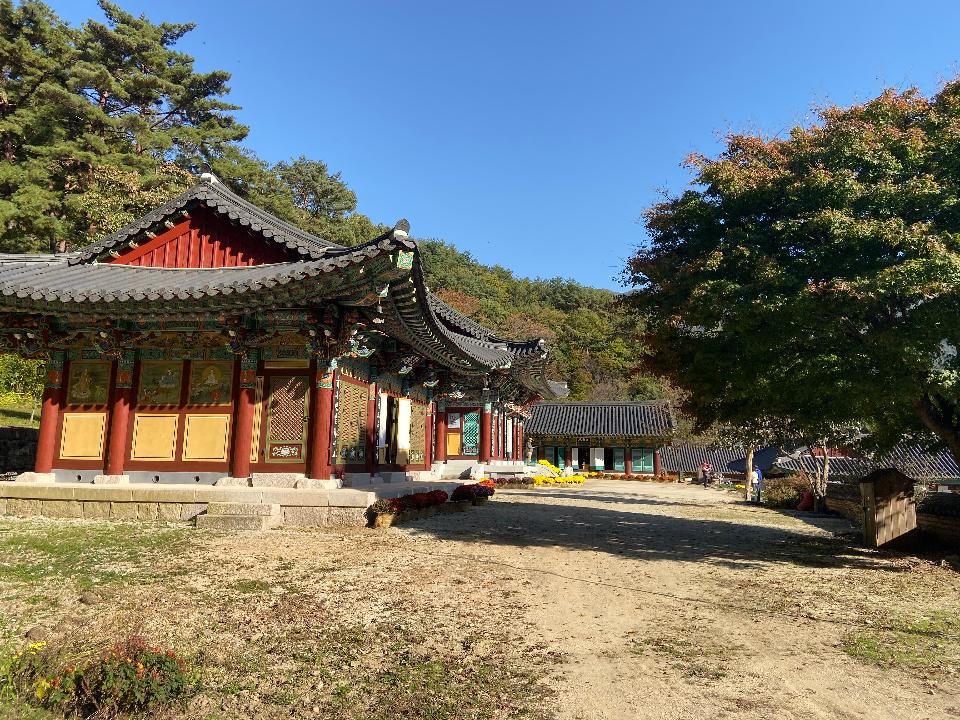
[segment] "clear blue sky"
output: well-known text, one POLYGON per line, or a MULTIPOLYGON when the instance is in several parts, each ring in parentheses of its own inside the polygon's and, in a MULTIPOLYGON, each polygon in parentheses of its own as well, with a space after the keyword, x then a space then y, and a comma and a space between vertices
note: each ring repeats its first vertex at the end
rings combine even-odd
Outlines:
MULTIPOLYGON (((237 114, 251 129, 247 144, 271 162, 304 154, 339 170, 359 197, 359 210, 386 224, 407 216, 415 236, 443 238, 487 263, 499 263, 524 276, 567 276, 587 284, 615 288, 624 261, 645 236, 637 217, 665 189, 678 192, 690 178, 678 163, 693 150, 714 154, 727 130, 755 130, 777 135, 811 119, 814 105, 863 101, 886 87, 918 86, 929 92, 960 71, 960 1, 857 0, 645 2, 349 2, 117 0, 124 8, 155 20, 194 21, 199 26, 178 45, 197 58, 200 70, 224 69, 233 74, 231 100, 244 108, 237 114)), ((52 6, 72 24, 101 13, 93 0, 52 0, 52 6)))

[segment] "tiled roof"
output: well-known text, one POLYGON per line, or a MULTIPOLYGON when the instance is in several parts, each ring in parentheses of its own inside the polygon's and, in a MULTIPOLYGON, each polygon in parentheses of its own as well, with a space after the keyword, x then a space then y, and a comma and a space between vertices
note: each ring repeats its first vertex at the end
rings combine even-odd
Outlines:
POLYGON ((674 424, 670 401, 642 401, 638 402, 571 403, 545 403, 534 406, 531 418, 525 427, 528 435, 562 435, 628 437, 666 437, 672 435, 674 424))
MULTIPOLYGON (((837 477, 864 477, 876 469, 894 467, 909 477, 919 480, 951 480, 960 479, 960 469, 950 453, 944 450, 931 454, 914 445, 902 445, 895 448, 890 452, 878 455, 872 458, 862 457, 831 457, 829 475, 837 477)), ((795 457, 781 457, 774 464, 776 468, 814 473, 821 471, 822 459, 814 456, 807 451, 795 457)))
POLYGON ((402 221, 391 231, 363 245, 345 248, 308 233, 245 201, 212 176, 205 176, 200 183, 120 230, 75 252, 55 255, 35 254, 0 254, 0 310, 31 313, 79 313, 119 318, 141 316, 147 307, 151 313, 183 311, 187 309, 220 310, 270 306, 279 301, 309 307, 355 295, 360 284, 368 286, 380 277, 384 286, 381 305, 392 310, 383 327, 427 357, 466 374, 483 375, 494 369, 509 370, 515 381, 541 397, 564 397, 567 386, 545 379, 547 353, 543 339, 509 342, 448 306, 427 290, 417 242, 408 238, 409 223, 402 221), (159 232, 200 205, 272 242, 296 251, 302 259, 281 263, 229 268, 161 268, 99 263, 100 258, 159 232), (391 272, 379 264, 375 272, 362 275, 367 263, 397 251, 412 255, 412 263, 390 265, 391 272), (338 272, 359 265, 357 273, 338 272))
POLYGON ((408 250, 414 247, 413 241, 385 237, 357 247, 332 249, 329 255, 319 260, 298 261, 241 267, 206 269, 192 268, 172 269, 96 263, 72 264, 62 256, 54 255, 16 263, 13 256, 0 256, 0 306, 41 311, 49 309, 51 303, 74 307, 65 309, 76 311, 80 309, 95 310, 97 306, 109 304, 111 311, 117 310, 115 303, 129 303, 135 312, 139 302, 148 301, 162 305, 166 301, 180 302, 220 296, 234 296, 305 280, 358 264, 398 249, 408 250))
POLYGON ((161 227, 165 221, 197 205, 203 205, 231 221, 258 233, 265 239, 293 250, 306 257, 315 259, 323 256, 328 248, 341 247, 302 230, 256 206, 232 192, 228 187, 218 180, 201 182, 158 208, 100 240, 84 247, 72 254, 71 263, 87 262, 127 243, 141 234, 161 227))
POLYGON ((662 469, 669 472, 696 472, 702 463, 706 462, 712 466, 715 472, 723 473, 729 470, 728 464, 744 456, 743 448, 731 447, 714 447, 689 443, 659 447, 662 469))

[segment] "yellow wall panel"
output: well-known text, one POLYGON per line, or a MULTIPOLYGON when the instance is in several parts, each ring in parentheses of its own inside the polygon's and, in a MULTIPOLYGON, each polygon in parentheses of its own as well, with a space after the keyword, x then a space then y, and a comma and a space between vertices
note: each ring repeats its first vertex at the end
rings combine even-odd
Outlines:
POLYGON ((227 451, 229 434, 230 416, 226 414, 214 415, 191 414, 186 416, 183 456, 182 460, 207 461, 223 461, 227 459, 227 451))
POLYGON ((178 424, 178 416, 174 414, 143 414, 138 413, 135 418, 134 425, 131 456, 131 460, 173 461, 175 454, 178 424))
POLYGON ((64 459, 95 460, 102 460, 106 413, 64 413, 60 449, 60 457, 64 459))

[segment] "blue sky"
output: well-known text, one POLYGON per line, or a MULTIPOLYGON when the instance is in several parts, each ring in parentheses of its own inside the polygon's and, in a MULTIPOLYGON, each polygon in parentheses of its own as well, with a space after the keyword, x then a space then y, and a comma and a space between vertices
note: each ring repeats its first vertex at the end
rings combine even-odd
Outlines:
MULTIPOLYGON (((252 129, 246 144, 271 162, 304 154, 339 170, 357 194, 361 211, 386 224, 408 217, 415 236, 443 238, 488 264, 499 263, 526 277, 569 277, 589 285, 618 288, 617 276, 629 254, 646 237, 637 217, 666 190, 681 191, 690 178, 679 162, 692 151, 714 153, 728 129, 780 134, 813 118, 813 106, 867 99, 886 87, 919 86, 929 93, 960 72, 960 3, 877 0, 717 2, 310 2, 118 0, 124 8, 155 20, 194 21, 198 26, 178 47, 196 57, 199 70, 224 69, 233 74, 231 100, 244 108, 237 115, 252 129)), ((52 0, 51 5, 71 24, 102 15, 93 0, 52 0)))

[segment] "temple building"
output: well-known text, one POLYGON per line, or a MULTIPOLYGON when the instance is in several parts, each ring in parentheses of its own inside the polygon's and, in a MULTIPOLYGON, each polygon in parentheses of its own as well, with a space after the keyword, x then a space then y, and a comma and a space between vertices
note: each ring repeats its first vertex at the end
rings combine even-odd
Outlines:
POLYGON ((533 407, 531 416, 525 427, 526 433, 535 448, 537 459, 544 459, 561 468, 570 467, 577 471, 598 471, 636 475, 643 474, 659 475, 661 471, 660 447, 671 442, 675 422, 669 401, 642 401, 638 402, 565 403, 543 403, 533 407))
POLYGON ((547 349, 542 338, 516 342, 502 339, 445 304, 426 287, 420 253, 404 220, 382 235, 356 247, 341 247, 299 229, 240 198, 208 173, 196 186, 114 233, 73 253, 0 256, 0 349, 48 361, 35 469, 19 479, 39 483, 265 486, 327 488, 361 484, 372 477, 443 478, 458 461, 488 464, 520 462, 532 405, 565 394, 565 386, 546 380, 547 349))

